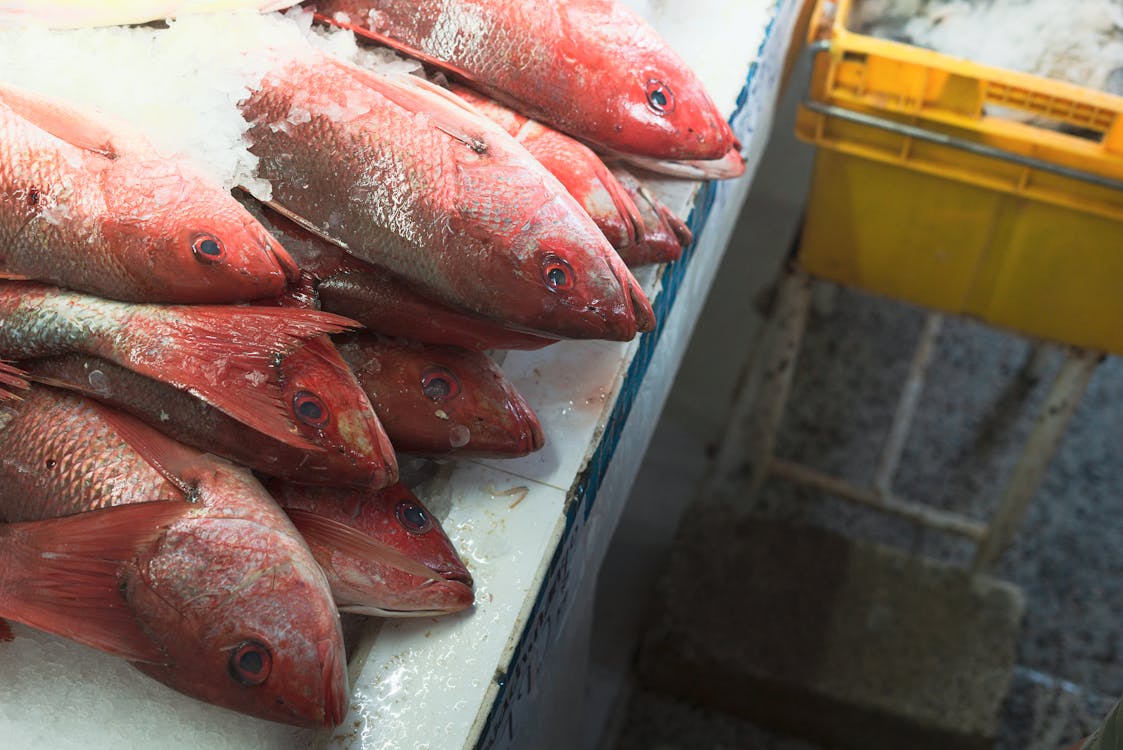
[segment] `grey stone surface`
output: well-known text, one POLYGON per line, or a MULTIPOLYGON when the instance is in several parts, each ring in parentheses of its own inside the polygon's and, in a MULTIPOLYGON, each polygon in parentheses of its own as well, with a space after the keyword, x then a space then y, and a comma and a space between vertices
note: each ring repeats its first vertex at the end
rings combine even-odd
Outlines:
POLYGON ((731 509, 716 507, 708 514, 692 516, 685 522, 662 589, 664 608, 645 641, 640 660, 640 679, 650 687, 840 747, 990 747, 997 730, 999 712, 1010 678, 1023 601, 1012 586, 987 578, 970 579, 957 569, 878 545, 857 542, 823 530, 754 517, 741 517, 731 509))

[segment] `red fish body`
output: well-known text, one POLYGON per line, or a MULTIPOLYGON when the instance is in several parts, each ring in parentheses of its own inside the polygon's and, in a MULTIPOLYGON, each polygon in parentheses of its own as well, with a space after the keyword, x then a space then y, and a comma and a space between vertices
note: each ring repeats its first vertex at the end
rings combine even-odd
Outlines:
POLYGON ((300 288, 295 305, 317 299, 322 309, 353 319, 373 331, 386 335, 437 344, 447 344, 475 350, 500 349, 538 349, 557 340, 503 327, 498 321, 455 309, 418 293, 403 281, 376 266, 358 259, 337 246, 307 231, 276 213, 250 207, 251 212, 274 234, 282 239, 308 279, 308 289, 300 288))
POLYGON ((294 521, 327 574, 339 611, 390 617, 423 616, 456 612, 471 606, 473 599, 473 581, 439 522, 407 487, 399 484, 374 492, 307 487, 275 482, 267 487, 294 521), (352 541, 353 531, 368 538, 368 544, 352 541))
POLYGON ((316 449, 307 449, 269 438, 189 394, 98 357, 76 354, 27 360, 20 363, 33 379, 60 387, 75 390, 128 413, 178 441, 273 476, 304 483, 381 487, 396 481, 397 467, 394 451, 365 394, 332 345, 327 340, 314 340, 285 357, 279 367, 284 403, 294 404, 294 416, 301 433, 316 449))
POLYGON ((221 186, 212 184, 186 165, 166 160, 138 136, 53 102, 0 85, 0 274, 28 277, 116 299, 145 302, 211 303, 243 301, 278 294, 298 270, 289 255, 221 186))
POLYGON ((526 147, 529 152, 567 188, 617 251, 639 242, 645 231, 644 222, 635 204, 596 154, 575 139, 524 116, 464 86, 454 85, 451 91, 467 101, 481 113, 502 127, 526 147))
POLYGON ((535 413, 497 366, 484 354, 452 347, 425 345, 363 334, 345 337, 338 342, 340 353, 352 368, 386 427, 397 450, 404 453, 482 457, 513 457, 525 455, 541 448, 544 443, 543 431, 535 413))
MULTIPOLYGON (((127 606, 135 621, 133 633, 101 633, 144 672, 193 697, 266 719, 307 726, 334 726, 344 718, 347 685, 341 631, 326 579, 291 523, 246 470, 180 446, 135 420, 72 394, 37 386, 19 404, 0 411, 0 517, 9 522, 45 519, 105 507, 163 500, 188 500, 179 516, 121 569, 110 606, 127 606)), ((96 619, 70 624, 76 630, 102 631, 96 619)))
POLYGON ((274 207, 357 255, 400 276, 428 296, 518 328, 555 337, 628 339, 654 325, 653 312, 638 284, 593 223, 561 185, 511 137, 447 92, 409 75, 389 79, 324 57, 280 64, 242 105, 242 114, 252 126, 246 136, 259 159, 258 176, 271 181, 274 207))
POLYGON ((656 32, 632 12, 613 0, 319 0, 316 5, 319 19, 339 25, 436 66, 524 114, 578 138, 618 151, 666 159, 717 159, 741 147, 696 76, 656 32))
POLYGON ((285 356, 313 337, 342 330, 354 321, 312 310, 213 306, 162 306, 121 303, 28 282, 0 282, 0 357, 21 359, 78 352, 101 357, 190 393, 258 431, 297 446, 317 449, 298 429, 297 404, 285 398, 278 373, 285 356))

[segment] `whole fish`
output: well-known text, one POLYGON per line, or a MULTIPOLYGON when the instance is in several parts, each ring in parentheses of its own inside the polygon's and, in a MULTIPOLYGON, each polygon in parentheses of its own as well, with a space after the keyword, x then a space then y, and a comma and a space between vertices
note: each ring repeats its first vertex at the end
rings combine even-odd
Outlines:
POLYGON ((115 299, 143 302, 229 303, 279 294, 299 271, 290 256, 220 185, 212 184, 187 165, 163 158, 140 136, 121 124, 104 122, 61 103, 0 85, 0 276, 32 278, 115 299))
POLYGON ((78 352, 98 356, 193 394, 237 420, 273 438, 312 451, 318 447, 301 433, 300 403, 285 397, 279 378, 284 358, 308 338, 349 328, 354 322, 319 310, 214 306, 163 306, 120 303, 30 282, 0 282, 0 358, 21 359, 78 352))
POLYGON ((690 228, 664 204, 638 179, 630 172, 620 166, 615 166, 610 169, 620 185, 632 198, 644 220, 645 232, 640 241, 620 251, 621 256, 630 267, 654 263, 669 262, 680 258, 683 248, 694 242, 690 228))
POLYGON ((615 150, 663 159, 717 159, 741 147, 699 79, 659 35, 638 16, 614 0, 319 0, 316 5, 318 19, 346 28, 437 67, 532 118, 581 139, 615 150))
POLYGON ((465 86, 453 84, 451 90, 522 143, 533 156, 560 181, 594 221, 617 251, 638 243, 645 232, 644 221, 636 205, 601 160, 592 150, 569 136, 526 117, 465 86))
POLYGON ((301 448, 272 438, 245 425, 190 394, 96 356, 71 354, 21 361, 21 366, 38 382, 77 391, 126 412, 183 444, 214 454, 269 475, 300 482, 380 488, 397 480, 397 465, 394 450, 367 397, 328 339, 314 339, 282 359, 279 378, 283 401, 292 406, 299 431, 316 449, 301 448))
POLYGON ((413 76, 384 77, 319 54, 305 54, 278 65, 241 105, 251 151, 259 157, 258 176, 272 183, 273 207, 352 252, 408 280, 415 288, 450 305, 503 321, 505 325, 558 337, 628 340, 655 325, 651 307, 637 281, 563 186, 506 133, 445 90, 413 76))
POLYGON ((339 351, 355 373, 399 452, 468 457, 517 457, 538 450, 544 445, 543 431, 534 411, 491 359, 482 353, 446 346, 426 345, 364 334, 346 336, 338 340, 339 351))
POLYGON ((306 726, 335 726, 345 716, 347 683, 341 630, 326 578, 293 526, 248 471, 180 445, 129 417, 70 393, 35 385, 21 403, 4 408, 0 420, 0 517, 7 521, 41 520, 104 507, 164 500, 187 500, 179 517, 122 569, 105 607, 127 607, 136 622, 132 633, 107 630, 97 618, 82 619, 67 626, 78 633, 98 633, 141 670, 173 688, 198 699, 271 720, 306 726))
POLYGON ((437 519, 405 485, 397 484, 377 491, 343 490, 302 486, 273 481, 266 485, 305 538, 330 582, 339 611, 387 617, 411 617, 453 613, 473 605, 473 580, 437 519), (368 538, 366 544, 355 541, 355 530, 368 538))
POLYGON ((448 344, 476 350, 499 349, 539 349, 557 340, 504 327, 497 321, 451 307, 417 292, 402 280, 375 265, 365 262, 271 210, 247 203, 250 211, 275 235, 281 238, 300 266, 305 278, 286 293, 283 304, 305 306, 318 302, 322 309, 353 319, 373 331, 386 335, 437 344, 448 344))
POLYGON ((186 14, 251 9, 263 12, 278 10, 297 4, 300 0, 101 0, 93 4, 87 0, 0 0, 0 24, 34 24, 60 28, 138 24, 163 20, 186 14))

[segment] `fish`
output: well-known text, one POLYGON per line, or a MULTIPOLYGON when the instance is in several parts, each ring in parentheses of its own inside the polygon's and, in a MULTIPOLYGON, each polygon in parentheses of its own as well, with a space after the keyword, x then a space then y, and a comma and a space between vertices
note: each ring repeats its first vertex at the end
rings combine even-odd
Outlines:
POLYGON ((99 118, 58 101, 0 84, 0 277, 34 279, 117 300, 151 303, 233 303, 279 294, 300 271, 288 253, 219 184, 212 183, 187 164, 160 156, 146 140, 127 125, 99 118))
POLYGON ((315 451, 318 447, 301 432, 298 402, 285 398, 279 375, 286 356, 310 338, 356 326, 354 321, 320 311, 261 307, 143 305, 113 301, 30 282, 0 281, 0 358, 22 359, 78 352, 98 356, 139 373, 184 390, 252 428, 282 442, 315 451))
POLYGON ((363 333, 338 338, 337 343, 341 355, 354 371, 399 452, 464 457, 519 457, 543 448, 545 441, 543 430, 533 409, 489 357, 482 353, 446 346, 427 345, 363 333))
POLYGON ((354 254, 407 280, 414 288, 449 305, 502 321, 506 326, 559 338, 601 338, 626 341, 654 326, 654 315, 640 285, 570 194, 510 136, 448 92, 415 76, 386 77, 352 66, 327 55, 308 53, 278 64, 239 106, 250 127, 245 137, 258 160, 257 176, 272 183, 271 207, 354 254))
POLYGON ((36 382, 76 391, 127 413, 181 443, 214 454, 264 474, 302 483, 361 486, 367 488, 380 488, 397 481, 398 468, 394 448, 361 386, 329 340, 325 337, 312 340, 283 358, 278 370, 283 402, 292 406, 299 431, 316 449, 310 450, 279 441, 253 429, 190 394, 99 357, 82 354, 68 354, 20 361, 22 369, 36 382))
POLYGON ((305 306, 318 304, 323 309, 355 320, 372 331, 389 336, 436 344, 453 345, 474 350, 509 349, 538 349, 557 342, 553 339, 504 327, 500 322, 449 306, 426 297, 401 280, 377 266, 358 259, 334 244, 306 230, 274 211, 248 200, 244 203, 271 233, 281 238, 303 271, 303 281, 289 290, 279 303, 285 305, 305 306))
POLYGON ((634 175, 618 164, 610 169, 620 185, 632 198, 644 221, 645 231, 639 242, 620 251, 622 259, 631 267, 655 263, 662 263, 677 260, 684 249, 693 243, 693 235, 687 224, 676 215, 664 204, 634 175))
POLYGON ((304 536, 330 582, 337 606, 343 612, 385 617, 419 617, 453 613, 470 607, 474 601, 473 580, 439 521, 403 483, 375 491, 302 486, 281 482, 267 482, 267 487, 304 536), (367 541, 355 540, 358 531, 367 541))
POLYGON ((530 119, 463 85, 452 84, 450 90, 505 130, 523 144, 532 155, 557 178, 576 199, 617 251, 637 244, 646 231, 642 215, 631 198, 597 155, 585 145, 554 129, 530 119))
POLYGON ((102 0, 93 4, 87 0, 0 0, 0 25, 32 24, 64 29, 69 28, 139 24, 164 20, 187 14, 216 12, 246 9, 267 12, 284 9, 296 4, 301 0, 102 0))
POLYGON ((719 159, 731 151, 740 151, 740 144, 696 75, 663 39, 637 15, 614 0, 319 0, 316 4, 317 20, 341 27, 427 63, 533 119, 600 147, 661 159, 719 159))
MULTIPOLYGON (((141 671, 193 698, 269 720, 310 727, 332 727, 343 721, 348 689, 341 628, 327 580, 294 526, 248 470, 180 445, 134 419, 81 396, 35 384, 20 403, 0 408, 0 520, 11 522, 44 520, 107 507, 175 500, 185 510, 121 569, 111 604, 127 607, 136 625, 130 633, 99 632, 141 671)), ((69 626, 71 631, 99 631, 98 621, 81 619, 69 626)))

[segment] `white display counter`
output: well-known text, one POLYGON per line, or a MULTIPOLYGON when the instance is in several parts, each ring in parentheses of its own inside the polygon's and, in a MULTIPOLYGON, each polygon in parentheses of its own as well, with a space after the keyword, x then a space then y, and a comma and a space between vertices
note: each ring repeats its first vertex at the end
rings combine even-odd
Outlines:
POLYGON ((659 319, 656 329, 629 343, 566 342, 535 352, 509 352, 502 367, 538 413, 548 441, 544 450, 522 459, 448 462, 417 493, 441 519, 478 584, 473 610, 449 617, 363 623, 349 663, 352 688, 349 716, 333 734, 299 730, 242 716, 187 699, 137 673, 124 662, 47 635, 16 627, 16 641, 0 645, 5 678, 0 685, 0 735, 10 747, 97 748, 416 748, 432 749, 577 747, 581 741, 582 697, 587 668, 590 613, 596 574, 731 233, 770 128, 782 70, 800 3, 793 0, 667 0, 648 4, 628 3, 646 17, 694 67, 746 146, 748 174, 738 181, 702 184, 667 180, 654 184, 659 196, 688 222, 697 240, 679 262, 638 272, 659 319))

